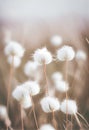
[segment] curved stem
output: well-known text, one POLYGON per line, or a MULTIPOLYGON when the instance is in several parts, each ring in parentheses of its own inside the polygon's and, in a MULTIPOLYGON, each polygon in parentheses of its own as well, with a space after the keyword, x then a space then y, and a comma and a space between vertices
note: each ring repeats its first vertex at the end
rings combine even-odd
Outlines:
POLYGON ((81 122, 80 122, 78 117, 77 114, 74 114, 77 122, 80 128, 82 128, 81 122))
POLYGON ((81 114, 77 112, 78 115, 84 120, 88 127, 89 127, 89 123, 87 121, 81 114))

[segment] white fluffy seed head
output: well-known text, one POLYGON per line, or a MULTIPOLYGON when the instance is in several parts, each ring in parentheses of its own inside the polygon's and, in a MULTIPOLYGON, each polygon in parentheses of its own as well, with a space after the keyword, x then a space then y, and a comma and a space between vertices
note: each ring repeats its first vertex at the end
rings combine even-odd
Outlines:
POLYGON ((78 110, 76 102, 73 100, 67 100, 65 99, 61 104, 61 111, 66 114, 67 113, 71 115, 78 113, 77 112, 77 108, 78 110))
POLYGON ((56 111, 60 109, 60 103, 57 98, 48 96, 46 97, 44 97, 40 102, 41 106, 43 111, 47 113, 54 111, 56 111))
POLYGON ((10 65, 12 65, 13 62, 13 66, 16 68, 20 66, 21 62, 21 58, 17 57, 19 56, 14 56, 14 57, 10 55, 10 57, 9 55, 7 60, 10 65))
POLYGON ((62 93, 67 92, 69 89, 68 83, 64 82, 66 81, 60 80, 62 81, 56 80, 55 83, 55 88, 62 93))
POLYGON ((33 61, 28 61, 25 65, 24 69, 24 73, 27 75, 25 76, 32 77, 34 76, 34 73, 36 73, 38 66, 37 62, 33 61))
POLYGON ((8 115, 6 107, 2 105, 0 105, 0 117, 3 121, 4 120, 9 117, 8 116, 8 115))
POLYGON ((38 83, 34 81, 28 81, 26 82, 22 85, 23 87, 24 88, 28 91, 31 96, 33 96, 39 94, 40 91, 40 87, 38 83))
POLYGON ((55 46, 58 46, 62 44, 62 38, 60 36, 56 35, 52 37, 51 40, 51 44, 55 46))
POLYGON ((75 53, 72 47, 67 45, 64 46, 60 49, 57 51, 57 59, 61 61, 69 61, 73 60, 74 56, 75 58, 75 53))
POLYGON ((50 124, 45 124, 41 126, 40 129, 41 130, 55 130, 55 128, 50 124))
POLYGON ((63 79, 63 76, 61 72, 54 72, 52 75, 52 79, 54 82, 59 81, 63 79))
POLYGON ((13 98, 14 98, 21 104, 23 108, 28 108, 32 106, 32 103, 30 98, 29 93, 26 89, 21 86, 17 86, 19 87, 15 87, 17 88, 14 90, 12 94, 13 98))
POLYGON ((51 53, 46 49, 48 48, 43 47, 45 48, 39 49, 37 49, 34 54, 33 57, 35 62, 36 61, 39 65, 48 64, 52 62, 52 57, 51 53))
POLYGON ((14 41, 10 41, 9 44, 7 44, 4 51, 7 56, 10 55, 18 56, 19 57, 23 57, 25 50, 19 43, 14 41))
POLYGON ((22 107, 26 109, 27 108, 31 107, 32 105, 31 99, 29 95, 26 95, 21 101, 21 103, 22 107))
POLYGON ((80 50, 78 51, 77 51, 76 55, 76 59, 79 60, 86 60, 87 57, 85 52, 81 50, 80 50))

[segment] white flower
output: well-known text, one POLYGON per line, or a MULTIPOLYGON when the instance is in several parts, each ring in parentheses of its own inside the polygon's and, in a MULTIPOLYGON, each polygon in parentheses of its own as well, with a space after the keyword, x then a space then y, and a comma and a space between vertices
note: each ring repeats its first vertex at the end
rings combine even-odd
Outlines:
POLYGON ((60 49, 57 51, 57 56, 58 60, 63 61, 68 61, 73 60, 74 56, 75 58, 75 53, 72 47, 67 45, 64 46, 60 49))
POLYGON ((62 80, 63 78, 63 77, 62 73, 58 72, 55 72, 52 74, 52 78, 54 82, 59 81, 57 80, 62 80))
POLYGON ((16 87, 17 88, 13 91, 12 95, 18 102, 19 100, 19 102, 22 106, 23 108, 27 108, 32 106, 31 97, 30 99, 29 93, 26 89, 21 86, 23 85, 16 87))
POLYGON ((25 65, 24 69, 24 73, 28 76, 29 76, 33 77, 37 70, 38 66, 37 62, 32 61, 28 61, 25 65))
POLYGON ((55 87, 58 91, 63 92, 65 92, 69 90, 68 82, 67 84, 66 82, 62 80, 63 81, 56 80, 55 83, 55 87))
POLYGON ((31 96, 37 95, 40 91, 40 87, 38 83, 34 81, 28 81, 26 82, 22 85, 24 89, 25 87, 26 91, 27 89, 29 93, 31 96))
POLYGON ((11 66, 13 61, 13 66, 16 67, 16 68, 20 66, 21 62, 21 58, 20 58, 16 56, 14 56, 14 57, 10 55, 7 60, 8 60, 8 62, 11 66))
POLYGON ((9 117, 8 116, 8 115, 6 107, 2 105, 0 105, 0 117, 3 121, 4 120, 9 117))
POLYGON ((78 51, 77 51, 76 55, 76 59, 79 60, 86 60, 87 57, 85 52, 81 50, 80 50, 78 51))
POLYGON ((40 102, 42 108, 44 112, 48 113, 49 112, 56 111, 60 109, 60 103, 57 98, 48 96, 46 97, 44 97, 40 102))
POLYGON ((55 129, 52 125, 48 124, 45 124, 41 126, 40 129, 41 130, 55 130, 55 129))
POLYGON ((57 46, 61 45, 62 43, 62 38, 60 36, 56 35, 52 37, 51 40, 52 45, 57 46))
POLYGON ((36 61, 39 65, 48 64, 52 62, 52 57, 51 53, 46 49, 48 48, 44 48, 40 49, 37 49, 34 54, 33 57, 35 62, 36 61))
POLYGON ((65 99, 61 104, 61 111, 65 113, 66 114, 67 113, 71 115, 74 114, 78 113, 77 112, 77 108, 78 110, 76 102, 73 100, 67 100, 65 99))
POLYGON ((18 56, 19 57, 23 57, 25 49, 17 42, 13 41, 10 41, 9 44, 7 44, 4 51, 7 56, 10 55, 18 56))
POLYGON ((29 95, 26 95, 21 101, 21 103, 22 107, 26 109, 27 108, 31 107, 32 105, 31 99, 29 95))

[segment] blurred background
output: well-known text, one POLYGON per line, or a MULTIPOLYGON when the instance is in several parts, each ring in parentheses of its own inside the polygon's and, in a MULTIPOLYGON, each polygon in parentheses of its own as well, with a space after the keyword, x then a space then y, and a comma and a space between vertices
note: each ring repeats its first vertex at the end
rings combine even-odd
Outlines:
MULTIPOLYGON (((27 78, 24 73, 23 70, 24 64, 29 60, 33 58, 31 56, 35 50, 44 46, 46 46, 52 53, 54 56, 56 53, 57 47, 52 46, 50 40, 52 36, 57 35, 61 36, 63 40, 63 45, 65 44, 72 45, 76 51, 80 49, 81 49, 86 52, 87 56, 87 60, 82 62, 78 62, 76 63, 75 59, 69 66, 68 71, 70 86, 73 86, 70 91, 69 94, 70 98, 76 99, 78 103, 79 107, 79 110, 82 114, 87 120, 89 123, 89 40, 88 42, 89 36, 89 0, 35 0, 13 0, 15 1, 9 0, 0 0, 0 104, 2 104, 6 105, 7 95, 6 97, 7 93, 6 87, 8 82, 9 68, 10 68, 7 62, 6 57, 3 52, 5 45, 5 41, 11 39, 19 42, 26 48, 26 52, 24 58, 23 58, 21 67, 18 68, 15 72, 13 80, 13 86, 15 86, 19 83, 22 83, 27 80, 27 78)), ((56 71, 60 71, 63 72, 64 68, 64 64, 59 62, 55 63, 53 62, 52 64, 47 66, 47 72, 49 80, 50 80, 51 74, 56 71)), ((11 108, 10 113, 10 118, 12 122, 12 127, 13 125, 16 129, 19 127, 19 123, 17 117, 16 116, 18 115, 19 111, 15 111, 15 104, 11 104, 11 108)), ((43 117, 45 116, 44 115, 48 117, 46 121, 46 118, 42 119, 40 116, 39 121, 39 122, 43 123, 44 122, 51 122, 50 119, 51 119, 49 114, 48 116, 43 113, 43 117)), ((32 122, 29 128, 28 123, 28 118, 26 123, 26 130, 30 130, 31 129, 35 130, 35 127, 32 122)), ((38 106, 36 111, 39 118, 39 111, 38 113, 39 106, 38 106)), ((57 94, 58 97, 62 98, 61 94, 57 94)), ((45 84, 41 80, 41 85, 45 84)), ((38 99, 43 96, 41 94, 38 98, 38 99)), ((75 125, 75 126, 77 130, 77 126, 75 125)))

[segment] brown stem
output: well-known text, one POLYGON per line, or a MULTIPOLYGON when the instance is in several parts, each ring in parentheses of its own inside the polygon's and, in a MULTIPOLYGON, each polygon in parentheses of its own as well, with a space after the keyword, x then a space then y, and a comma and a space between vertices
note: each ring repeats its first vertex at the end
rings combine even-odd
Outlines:
POLYGON ((6 130, 8 130, 9 129, 7 125, 7 127, 6 130))
POLYGON ((81 130, 82 128, 82 127, 78 117, 77 114, 74 114, 77 122, 80 128, 81 130))
POLYGON ((46 70, 46 64, 44 62, 44 72, 46 84, 46 88, 45 93, 47 97, 49 95, 48 88, 48 83, 46 70))
MULTIPOLYGON (((12 56, 12 63, 10 69, 9 79, 7 89, 7 113, 9 113, 9 104, 10 100, 11 88, 11 84, 13 76, 13 71, 14 69, 13 64, 14 60, 14 56, 12 56)), ((7 129, 8 130, 8 126, 7 129)))
POLYGON ((32 105, 32 109, 33 113, 36 126, 37 130, 39 130, 39 128, 36 115, 35 110, 35 106, 31 95, 32 105))
POLYGON ((71 130, 72 130, 72 122, 73 118, 71 114, 71 130))
MULTIPOLYGON (((68 98, 68 94, 66 90, 66 130, 67 130, 68 124, 68 102, 67 104, 68 98)), ((67 79, 68 81, 67 77, 68 65, 68 61, 66 61, 65 66, 65 79, 66 83, 68 82, 67 79)))
POLYGON ((55 128, 56 129, 57 129, 55 117, 55 114, 53 110, 52 112, 52 119, 53 117, 52 121, 53 119, 53 124, 55 128))
POLYGON ((77 113, 81 118, 82 119, 84 120, 88 127, 89 127, 89 124, 85 118, 78 112, 77 113))
POLYGON ((24 130, 24 126, 23 117, 23 110, 22 105, 20 105, 21 117, 21 129, 24 130))

